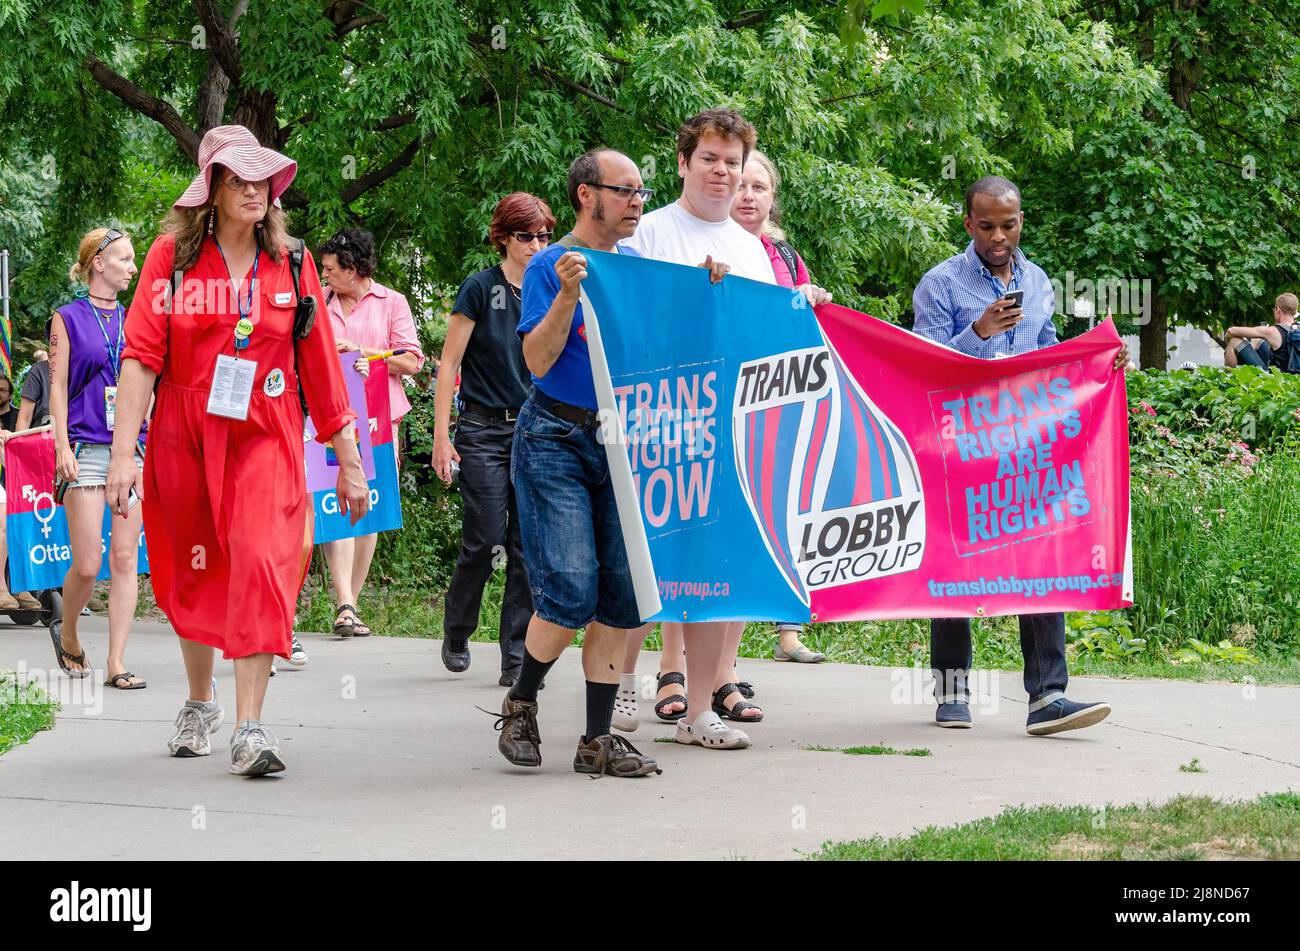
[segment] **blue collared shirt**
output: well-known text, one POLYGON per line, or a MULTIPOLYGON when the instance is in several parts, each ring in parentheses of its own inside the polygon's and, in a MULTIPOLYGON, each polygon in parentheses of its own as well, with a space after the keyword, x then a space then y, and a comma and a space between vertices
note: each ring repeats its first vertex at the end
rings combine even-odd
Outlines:
POLYGON ((912 299, 915 317, 913 332, 972 357, 985 358, 1026 353, 1056 344, 1058 340, 1052 317, 1054 312, 1054 291, 1046 273, 1017 248, 1013 256, 1011 281, 1008 285, 992 274, 975 253, 973 240, 962 253, 953 256, 928 271, 917 285, 912 299), (1016 289, 1024 290, 1023 317, 1013 329, 984 340, 976 334, 973 325, 993 301, 1016 289))

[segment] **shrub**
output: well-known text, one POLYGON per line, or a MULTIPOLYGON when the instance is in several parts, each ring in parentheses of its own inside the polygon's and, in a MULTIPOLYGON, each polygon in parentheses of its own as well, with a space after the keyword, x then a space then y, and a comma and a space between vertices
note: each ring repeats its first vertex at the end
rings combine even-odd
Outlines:
POLYGON ((1176 434, 1211 429, 1258 448, 1272 448, 1281 444, 1287 434, 1300 427, 1300 376, 1248 367, 1226 368, 1202 367, 1195 370, 1149 371, 1129 374, 1126 380, 1130 407, 1151 406, 1162 425, 1176 434))

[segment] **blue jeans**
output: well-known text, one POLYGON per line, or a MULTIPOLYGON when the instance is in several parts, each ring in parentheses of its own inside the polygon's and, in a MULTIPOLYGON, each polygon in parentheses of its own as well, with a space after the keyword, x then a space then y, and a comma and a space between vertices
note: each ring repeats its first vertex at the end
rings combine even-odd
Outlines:
POLYGON ((604 448, 598 438, 598 429, 563 420, 539 406, 531 398, 522 406, 516 423, 511 470, 519 514, 523 552, 537 617, 570 630, 583 627, 593 620, 614 628, 631 629, 641 624, 604 448))
MULTIPOLYGON (((1030 698, 1030 713, 1064 696, 1068 678, 1065 650, 1065 627, 1063 613, 1022 615, 1018 617, 1022 652, 1024 659, 1024 687, 1030 698)), ((940 702, 969 702, 969 689, 966 681, 972 657, 970 620, 965 618, 931 620, 931 665, 935 680, 936 699, 940 702)))

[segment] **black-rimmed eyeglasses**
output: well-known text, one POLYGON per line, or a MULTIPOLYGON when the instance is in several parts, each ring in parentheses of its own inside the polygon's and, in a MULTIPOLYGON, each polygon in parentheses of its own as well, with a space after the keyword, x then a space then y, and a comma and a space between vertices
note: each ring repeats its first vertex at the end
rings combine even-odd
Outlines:
POLYGON ((612 191, 624 198, 630 200, 634 195, 647 202, 652 198, 655 190, 648 188, 635 188, 628 186, 599 183, 587 183, 589 187, 605 189, 612 191))
POLYGON ((109 228, 97 248, 96 255, 101 254, 109 244, 118 239, 124 237, 124 233, 116 229, 109 228))
POLYGON ((550 242, 553 232, 549 231, 541 231, 536 233, 524 231, 514 231, 511 235, 521 243, 527 244, 535 240, 544 245, 550 242))

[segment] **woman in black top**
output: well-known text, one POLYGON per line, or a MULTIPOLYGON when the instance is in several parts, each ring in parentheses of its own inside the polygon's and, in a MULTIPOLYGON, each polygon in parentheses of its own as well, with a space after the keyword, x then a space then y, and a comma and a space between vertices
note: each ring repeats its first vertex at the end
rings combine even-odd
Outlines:
POLYGON ((532 385, 517 334, 524 272, 531 256, 548 245, 556 220, 545 201, 521 191, 505 196, 495 207, 488 237, 502 258, 499 264, 469 276, 461 286, 450 320, 439 367, 435 406, 436 423, 432 467, 449 485, 458 467, 463 507, 462 543, 445 605, 442 659, 448 670, 459 673, 469 668, 468 640, 477 627, 483 588, 502 555, 506 555, 506 582, 499 628, 502 686, 513 685, 523 658, 524 641, 533 606, 521 546, 516 503, 510 479, 510 462, 515 418, 532 385), (459 373, 461 405, 454 446, 449 435, 453 389, 459 373))

